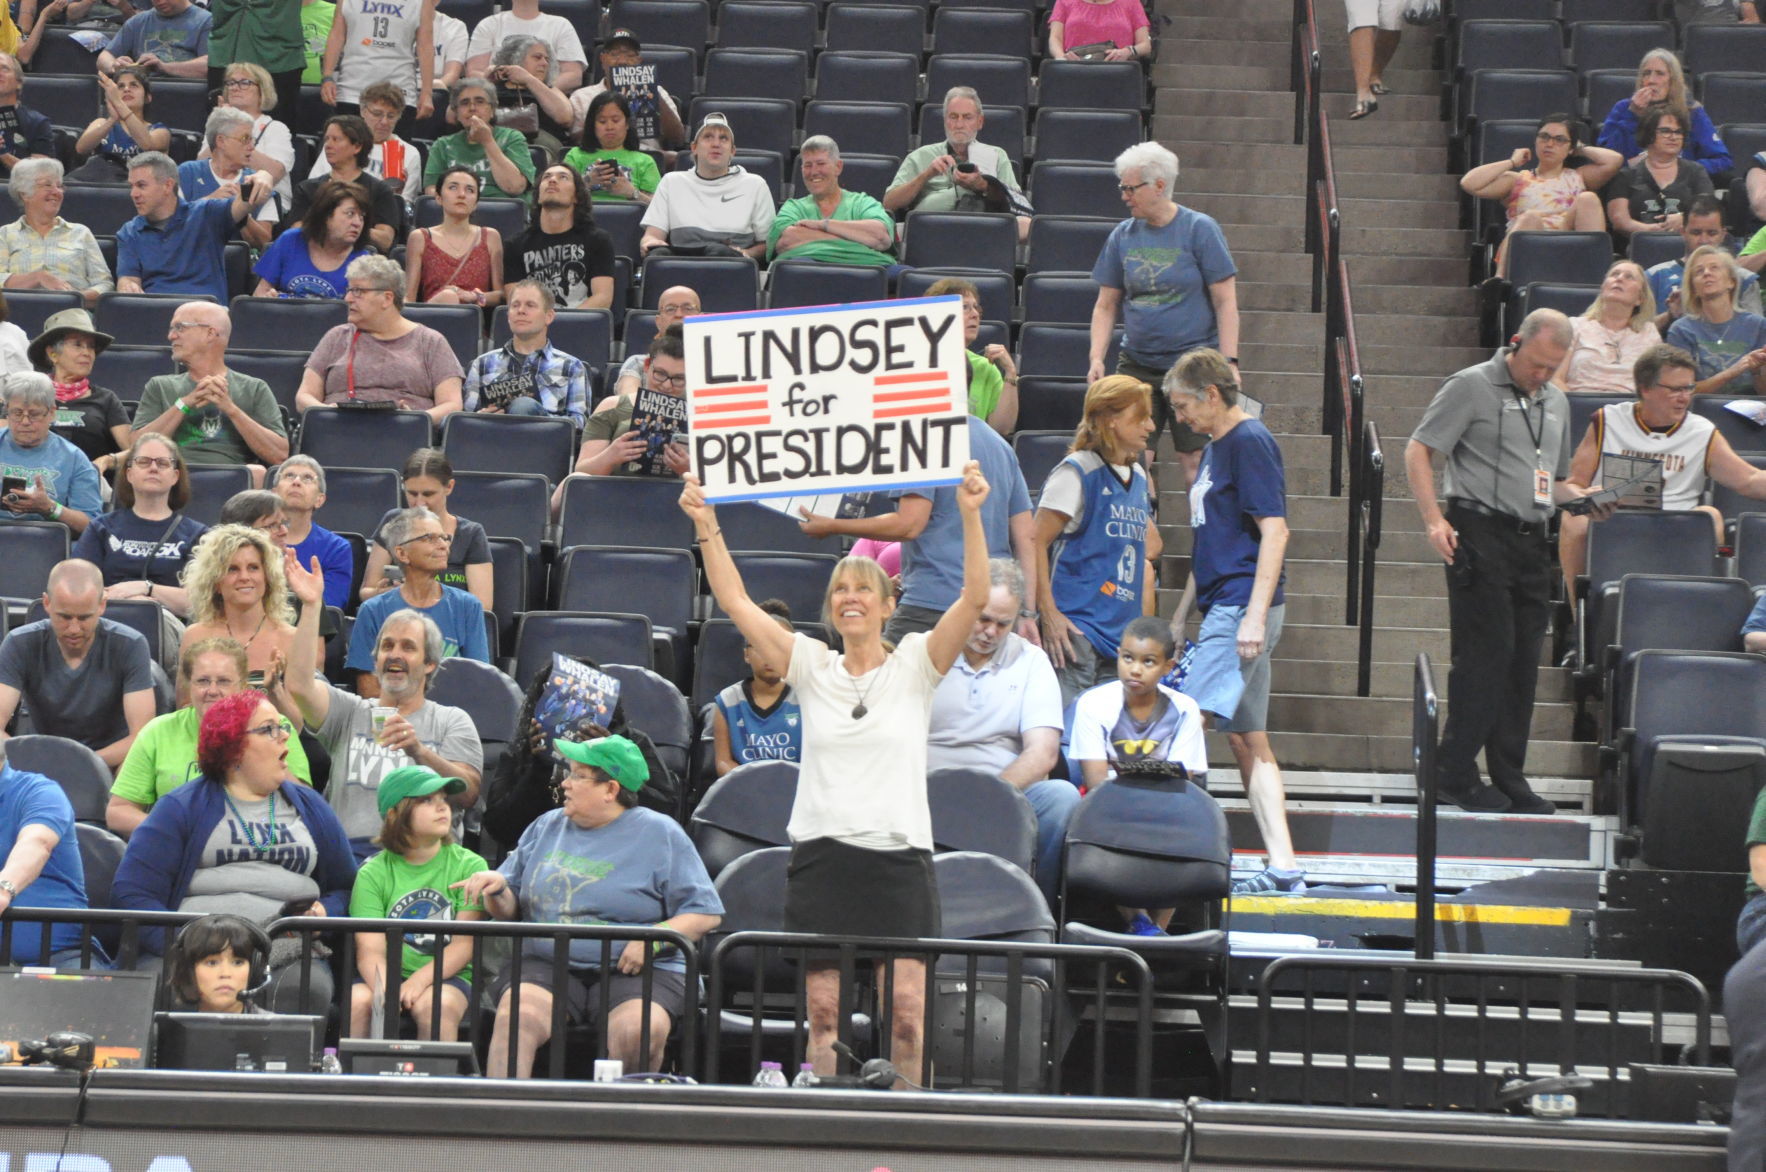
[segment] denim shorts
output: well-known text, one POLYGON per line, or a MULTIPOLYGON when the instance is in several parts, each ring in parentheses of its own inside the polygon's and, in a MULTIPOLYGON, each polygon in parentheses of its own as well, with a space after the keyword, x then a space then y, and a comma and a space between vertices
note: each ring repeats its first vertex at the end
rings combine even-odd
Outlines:
POLYGON ((1235 635, 1246 610, 1245 606, 1215 605, 1204 616, 1197 639, 1197 648, 1181 690, 1193 699, 1205 713, 1213 713, 1217 732, 1260 732, 1266 730, 1270 685, 1270 661, 1282 630, 1285 605, 1272 606, 1268 613, 1263 651, 1251 660, 1239 657, 1235 635))

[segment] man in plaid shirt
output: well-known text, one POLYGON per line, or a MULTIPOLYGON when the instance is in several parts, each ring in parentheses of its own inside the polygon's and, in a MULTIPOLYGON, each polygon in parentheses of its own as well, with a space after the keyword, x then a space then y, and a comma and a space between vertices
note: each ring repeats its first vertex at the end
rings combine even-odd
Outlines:
POLYGON ((530 279, 513 283, 505 289, 509 325, 513 336, 506 345, 477 357, 471 364, 464 383, 464 409, 469 412, 504 413, 515 415, 568 417, 581 426, 588 407, 588 368, 581 360, 550 345, 547 331, 556 317, 554 296, 544 284, 530 279))

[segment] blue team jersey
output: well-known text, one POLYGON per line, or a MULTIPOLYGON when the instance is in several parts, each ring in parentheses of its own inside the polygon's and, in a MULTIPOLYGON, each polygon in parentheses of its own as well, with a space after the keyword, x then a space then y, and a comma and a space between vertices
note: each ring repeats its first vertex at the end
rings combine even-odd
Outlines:
MULTIPOLYGON (((1193 533, 1192 570, 1196 578, 1198 606, 1204 613, 1216 604, 1245 606, 1249 604, 1261 539, 1258 517, 1285 517, 1285 478, 1280 450, 1268 429, 1257 419, 1247 419, 1205 447, 1201 467, 1189 495, 1193 533)), ((1281 605, 1285 597, 1279 579, 1270 606, 1281 605)))
POLYGON ((1083 501, 1077 529, 1058 538, 1051 549, 1050 574, 1055 603, 1060 612, 1077 626, 1101 655, 1115 659, 1122 631, 1131 620, 1142 613, 1147 529, 1152 520, 1147 477, 1139 464, 1131 465, 1129 479, 1125 484, 1112 467, 1093 451, 1070 453, 1064 461, 1080 473, 1083 501))
POLYGON ((772 708, 764 712, 755 707, 745 683, 735 683, 719 692, 714 701, 727 726, 733 759, 739 764, 768 760, 799 761, 801 756, 802 728, 800 710, 792 689, 788 686, 772 708))

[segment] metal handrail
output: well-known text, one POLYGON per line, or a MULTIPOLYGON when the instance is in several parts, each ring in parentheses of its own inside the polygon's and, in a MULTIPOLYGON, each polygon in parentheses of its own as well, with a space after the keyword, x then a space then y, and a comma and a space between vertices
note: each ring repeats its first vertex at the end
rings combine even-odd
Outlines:
POLYGON ((1413 951, 1418 959, 1426 960, 1434 958, 1435 884, 1437 857, 1437 817, 1436 754, 1439 741, 1440 700, 1434 683, 1431 660, 1427 653, 1419 653, 1416 658, 1413 679, 1412 714, 1412 759, 1417 786, 1415 914, 1413 951))

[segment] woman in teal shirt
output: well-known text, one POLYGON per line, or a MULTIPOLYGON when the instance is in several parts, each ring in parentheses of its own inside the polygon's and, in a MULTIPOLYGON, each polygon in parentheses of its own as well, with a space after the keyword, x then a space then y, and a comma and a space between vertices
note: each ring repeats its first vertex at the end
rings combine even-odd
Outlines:
POLYGON ((584 122, 581 145, 567 153, 563 162, 584 175, 595 201, 632 201, 647 206, 659 183, 659 171, 652 157, 638 149, 638 139, 626 98, 617 92, 608 90, 597 94, 590 104, 584 122))

